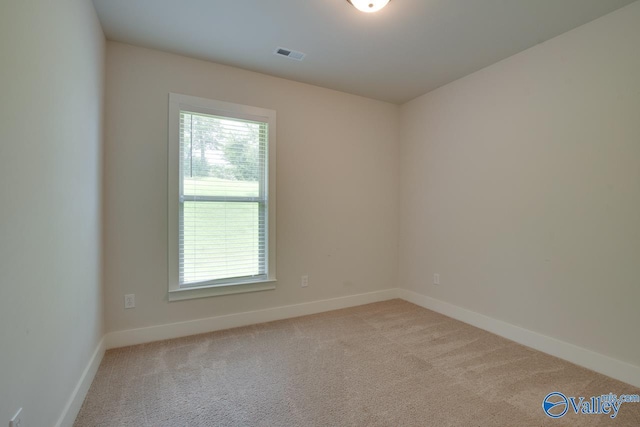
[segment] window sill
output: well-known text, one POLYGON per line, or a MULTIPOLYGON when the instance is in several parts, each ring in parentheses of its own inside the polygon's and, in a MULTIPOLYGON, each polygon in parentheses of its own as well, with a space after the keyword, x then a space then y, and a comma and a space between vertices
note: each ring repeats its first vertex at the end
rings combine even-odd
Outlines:
POLYGON ((206 286, 194 288, 187 288, 172 290, 169 291, 168 296, 168 302, 186 300, 191 299, 202 298, 234 294, 272 290, 276 288, 275 284, 277 280, 273 279, 256 282, 237 283, 230 285, 222 285, 206 286))

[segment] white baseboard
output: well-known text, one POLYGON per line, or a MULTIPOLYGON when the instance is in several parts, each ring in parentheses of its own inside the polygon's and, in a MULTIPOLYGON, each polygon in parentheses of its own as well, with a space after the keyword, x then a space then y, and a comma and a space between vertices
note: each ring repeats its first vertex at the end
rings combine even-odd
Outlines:
POLYGON ((204 333, 255 324, 312 314, 398 298, 397 288, 361 294, 291 305, 277 307, 248 312, 219 316, 195 320, 134 329, 111 332, 105 336, 106 348, 109 349, 204 333))
POLYGON ((640 367, 629 364, 618 360, 566 342, 525 329, 439 300, 404 289, 398 289, 398 297, 415 304, 450 317, 532 348, 616 379, 640 388, 640 367))
POLYGON ((105 338, 103 336, 96 348, 89 362, 85 368, 64 409, 59 419, 54 427, 72 427, 78 414, 97 371, 103 358, 105 351, 105 338))

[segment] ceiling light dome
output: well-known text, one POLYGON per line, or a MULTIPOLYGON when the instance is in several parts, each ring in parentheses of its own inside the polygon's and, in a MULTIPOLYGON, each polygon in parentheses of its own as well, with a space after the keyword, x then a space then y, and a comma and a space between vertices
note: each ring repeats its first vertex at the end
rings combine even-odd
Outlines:
POLYGON ((388 4, 390 0, 346 0, 350 3, 356 8, 361 11, 369 13, 376 12, 382 9, 388 4))

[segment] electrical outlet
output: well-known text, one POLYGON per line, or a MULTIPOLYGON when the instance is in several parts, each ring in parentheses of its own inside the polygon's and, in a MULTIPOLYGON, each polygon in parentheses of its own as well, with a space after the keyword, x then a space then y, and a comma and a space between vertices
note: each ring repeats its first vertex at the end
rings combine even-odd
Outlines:
POLYGON ((436 285, 440 285, 440 275, 437 273, 436 272, 433 276, 433 284, 436 285))
POLYGON ((20 408, 9 422, 9 427, 24 427, 23 423, 22 422, 22 408, 20 408))
POLYGON ((301 287, 307 287, 309 283, 309 279, 308 275, 303 275, 301 278, 301 287))
POLYGON ((125 309, 128 309, 135 308, 135 294, 129 294, 125 295, 125 309))

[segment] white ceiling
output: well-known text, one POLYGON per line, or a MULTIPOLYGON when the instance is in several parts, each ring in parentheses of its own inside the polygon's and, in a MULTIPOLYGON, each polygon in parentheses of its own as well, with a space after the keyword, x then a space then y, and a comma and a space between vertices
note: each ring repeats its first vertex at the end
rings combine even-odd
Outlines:
POLYGON ((386 8, 376 14, 366 14, 358 11, 344 0, 93 0, 108 39, 185 55, 386 101, 402 103, 633 2, 635 0, 392 0, 386 8), (300 62, 273 55, 273 50, 279 46, 304 52, 308 55, 300 62))

